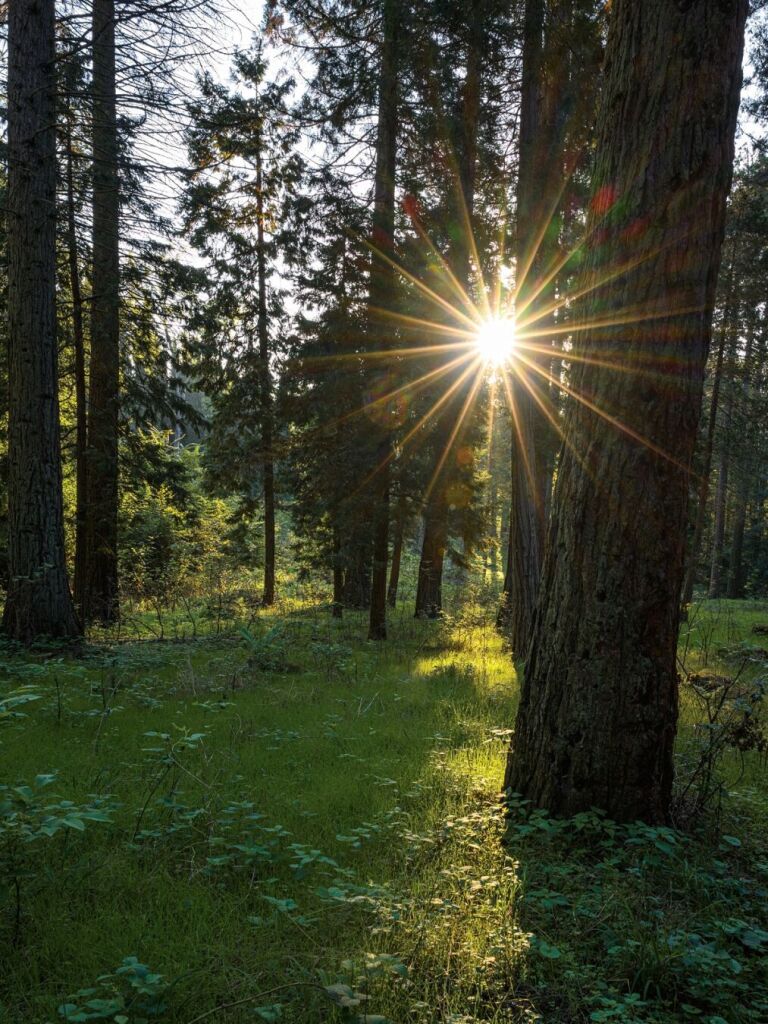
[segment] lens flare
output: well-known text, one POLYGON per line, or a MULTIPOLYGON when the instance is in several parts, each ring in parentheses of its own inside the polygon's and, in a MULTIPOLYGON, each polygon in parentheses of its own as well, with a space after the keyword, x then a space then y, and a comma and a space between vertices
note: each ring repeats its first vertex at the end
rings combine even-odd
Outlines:
POLYGON ((500 367, 506 364, 512 359, 517 344, 514 321, 507 317, 500 317, 487 319, 478 327, 474 342, 478 355, 487 366, 500 367))

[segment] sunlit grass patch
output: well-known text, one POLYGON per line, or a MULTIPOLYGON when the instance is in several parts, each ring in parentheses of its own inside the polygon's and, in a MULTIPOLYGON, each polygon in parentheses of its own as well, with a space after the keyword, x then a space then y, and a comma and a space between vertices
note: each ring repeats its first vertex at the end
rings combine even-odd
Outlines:
MULTIPOLYGON (((98 999, 122 1001, 133 1024, 131 958, 156 975, 159 1022, 353 1020, 360 1014, 401 1022, 633 1020, 716 1024, 714 984, 728 994, 727 1024, 752 1024, 750 1005, 764 998, 765 835, 766 786, 759 756, 726 757, 725 773, 735 791, 723 807, 722 838, 711 842, 667 832, 615 831, 597 818, 567 828, 522 809, 505 822, 499 794, 518 685, 508 653, 484 611, 475 607, 437 623, 416 623, 406 611, 393 616, 391 641, 384 645, 366 642, 364 614, 349 614, 339 623, 313 603, 256 618, 242 634, 183 643, 133 643, 93 649, 87 658, 6 657, 0 696, 12 690, 36 697, 0 726, 3 778, 12 786, 55 771, 29 810, 69 799, 78 807, 105 800, 110 820, 63 828, 24 849, 24 878, 4 891, 0 922, 6 955, 0 989, 3 1021, 62 1021, 56 1007, 98 999)), ((713 628, 701 621, 688 655, 725 673, 728 664, 708 654, 713 628)), ((696 709, 685 692, 681 746, 696 741, 696 709)), ((0 838, 0 862, 8 878, 8 834, 0 838)), ((750 618, 729 633, 740 644, 750 627, 750 618)))

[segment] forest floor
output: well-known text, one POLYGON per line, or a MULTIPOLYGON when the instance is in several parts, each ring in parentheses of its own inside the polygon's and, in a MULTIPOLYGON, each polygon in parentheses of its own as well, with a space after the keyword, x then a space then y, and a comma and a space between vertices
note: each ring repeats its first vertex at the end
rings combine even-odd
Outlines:
POLYGON ((518 690, 511 662, 486 613, 473 606, 440 623, 415 623, 406 610, 394 616, 388 643, 368 643, 362 614, 331 620, 325 607, 297 607, 266 613, 246 632, 177 642, 135 642, 95 645, 82 657, 0 652, 0 795, 0 1020, 9 1024, 104 1020, 117 1024, 279 1021, 508 1022, 645 1021, 743 1024, 768 1020, 768 773, 760 750, 737 751, 756 742, 748 712, 768 661, 768 640, 751 629, 768 623, 768 604, 726 602, 697 608, 681 637, 681 667, 703 674, 682 687, 681 778, 686 780, 708 746, 726 782, 721 800, 702 817, 686 817, 709 774, 700 769, 680 806, 680 830, 615 825, 594 812, 563 823, 515 804, 505 819, 498 796, 518 690))

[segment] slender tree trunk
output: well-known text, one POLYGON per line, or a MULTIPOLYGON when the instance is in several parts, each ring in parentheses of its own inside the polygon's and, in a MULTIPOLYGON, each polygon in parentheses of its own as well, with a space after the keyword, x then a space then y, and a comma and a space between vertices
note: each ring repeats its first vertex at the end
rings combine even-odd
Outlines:
POLYGON ((39 636, 73 638, 81 634, 68 585, 64 547, 56 331, 56 260, 55 19, 54 0, 16 0, 9 6, 8 69, 8 205, 9 424, 8 428, 9 582, 2 629, 14 639, 27 643, 39 636))
POLYGON ((263 174, 261 144, 259 140, 256 152, 257 222, 257 261, 259 308, 257 329, 259 345, 261 403, 261 422, 262 444, 264 454, 263 471, 264 525, 264 581, 262 602, 264 606, 272 606, 275 600, 275 498, 273 441, 274 429, 267 308, 263 194, 263 174))
POLYGON ((344 599, 343 590, 344 578, 342 562, 340 533, 338 525, 334 524, 333 531, 333 590, 332 617, 340 619, 343 617, 343 611, 344 599))
POLYGON ((734 399, 734 376, 738 337, 740 303, 735 302, 733 307, 726 356, 726 378, 729 385, 725 397, 723 435, 721 439, 717 472, 717 488, 715 494, 713 532, 708 593, 710 599, 722 598, 725 594, 723 554, 725 541, 731 449, 731 440, 734 399))
POLYGON ((114 0, 93 0, 93 254, 91 320, 91 353, 89 377, 86 560, 82 605, 84 619, 112 623, 118 615, 118 562, 117 539, 118 495, 118 452, 120 307, 118 137, 116 108, 114 0))
POLYGON ((723 553, 725 537, 728 484, 730 461, 730 454, 727 439, 725 439, 718 458, 717 487, 715 494, 713 536, 708 593, 708 599, 717 599, 724 596, 723 571, 723 553))
POLYGON ((357 610, 370 610, 372 563, 372 537, 367 523, 358 522, 353 524, 349 532, 339 535, 342 539, 340 563, 343 567, 343 606, 348 609, 357 610))
MULTIPOLYGON (((469 36, 466 75, 462 98, 457 159, 458 170, 455 203, 455 238, 451 255, 452 272, 461 287, 468 291, 471 265, 471 240, 477 169, 477 137, 482 78, 483 43, 485 28, 484 0, 471 0, 467 5, 469 36)), ((444 459, 447 447, 458 447, 460 439, 455 433, 455 419, 462 414, 466 385, 446 405, 435 426, 433 442, 436 473, 424 511, 424 530, 417 581, 415 612, 417 618, 438 618, 442 613, 442 579, 448 536, 448 492, 453 476, 453 461, 450 454, 444 459)))
MULTIPOLYGON (((747 510, 752 474, 751 460, 748 444, 743 444, 739 452, 737 486, 732 535, 727 590, 727 598, 742 598, 744 594, 743 552, 747 510)), ((742 371, 739 422, 745 430, 750 421, 749 410, 750 384, 755 336, 754 312, 749 319, 742 371)))
POLYGON ((740 473, 733 527, 727 591, 727 597, 731 599, 739 599, 744 597, 744 576, 743 555, 748 499, 749 501, 749 479, 743 468, 740 473))
POLYGON ((405 518, 405 500, 401 492, 398 501, 396 513, 389 581, 387 593, 387 605, 394 610, 396 606, 404 538, 405 518))
POLYGON ((689 551, 681 603, 684 611, 692 600, 709 494, 712 460, 721 386, 724 353, 730 317, 735 315, 733 311, 734 266, 732 261, 729 276, 728 297, 724 314, 724 320, 719 333, 719 341, 713 378, 704 454, 697 498, 696 514, 693 535, 689 551))
POLYGON ((87 417, 85 349, 82 293, 80 275, 76 221, 72 135, 70 119, 68 124, 66 164, 67 218, 67 249, 70 290, 72 298, 72 317, 74 348, 75 389, 76 411, 76 443, 75 450, 76 472, 76 511, 74 573, 74 588, 75 604, 78 609, 82 608, 86 557, 86 533, 87 511, 86 499, 87 459, 87 417))
POLYGON ((669 816, 677 710, 677 650, 690 468, 696 439, 738 112, 746 0, 673 4, 665 0, 614 0, 611 10, 597 142, 585 283, 592 287, 582 306, 576 353, 596 353, 622 366, 621 373, 599 362, 577 364, 572 388, 591 404, 573 401, 569 408, 542 579, 505 786, 554 814, 569 815, 598 806, 617 820, 663 821, 669 816), (595 319, 619 319, 632 310, 632 322, 609 328, 589 325, 595 319))
MULTIPOLYGON (((395 191, 398 120, 398 38, 401 14, 399 0, 383 0, 383 32, 378 97, 378 125, 374 190, 373 245, 387 256, 391 256, 394 249, 395 191)), ((373 537, 373 567, 371 585, 369 640, 384 640, 387 634, 386 617, 387 571, 389 548, 389 508, 391 436, 385 427, 379 443, 376 458, 378 468, 374 482, 377 490, 373 537)), ((372 329, 376 310, 386 309, 391 303, 394 295, 394 272, 390 264, 374 254, 369 289, 369 321, 372 329)))

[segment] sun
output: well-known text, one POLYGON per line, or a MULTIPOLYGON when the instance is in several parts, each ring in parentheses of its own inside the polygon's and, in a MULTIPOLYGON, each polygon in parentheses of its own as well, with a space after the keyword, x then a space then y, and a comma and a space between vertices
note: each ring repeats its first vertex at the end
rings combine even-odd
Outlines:
POLYGON ((490 318, 479 325, 475 335, 474 344, 478 354, 485 365, 499 367, 508 362, 514 354, 516 346, 516 338, 514 321, 507 317, 490 318))

